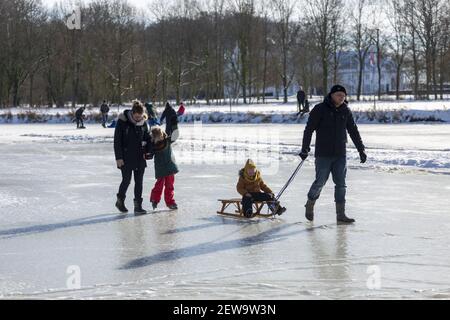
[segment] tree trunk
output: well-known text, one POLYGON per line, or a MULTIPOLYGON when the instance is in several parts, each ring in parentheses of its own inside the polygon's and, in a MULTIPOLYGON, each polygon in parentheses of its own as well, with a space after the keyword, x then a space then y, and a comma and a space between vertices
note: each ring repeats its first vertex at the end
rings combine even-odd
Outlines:
POLYGON ((439 76, 440 94, 440 100, 443 100, 444 98, 444 77, 443 75, 445 66, 444 57, 445 53, 443 52, 441 53, 440 54, 440 64, 439 68, 440 68, 439 76))
POLYGON ((364 61, 364 57, 363 59, 360 55, 359 60, 358 80, 357 93, 357 101, 360 101, 360 97, 362 92, 362 81, 363 75, 364 61))
POLYGON ((284 47, 283 52, 283 86, 284 90, 283 91, 284 97, 283 102, 286 103, 288 102, 288 88, 287 69, 287 49, 284 44, 283 47, 284 47))
POLYGON ((438 96, 437 87, 436 62, 436 51, 433 47, 432 52, 432 71, 433 87, 434 99, 437 100, 438 96))
POLYGON ((19 83, 18 79, 14 79, 13 82, 12 91, 13 103, 13 107, 17 107, 19 104, 19 83))
POLYGON ((413 58, 414 78, 414 97, 416 101, 419 97, 419 70, 417 54, 417 50, 415 40, 415 31, 413 31, 412 38, 412 44, 413 58))
POLYGON ((322 77, 323 77, 322 82, 323 90, 323 94, 324 98, 327 94, 328 86, 328 78, 327 80, 328 74, 328 59, 322 52, 322 70, 323 68, 322 77))
POLYGON ((400 84, 401 70, 401 66, 399 65, 397 65, 396 72, 396 100, 398 100, 400 99, 399 90, 400 84))
POLYGON ((377 62, 378 80, 378 100, 380 100, 381 96, 381 53, 379 39, 379 29, 377 29, 377 62))
POLYGON ((29 104, 32 109, 33 106, 33 92, 34 78, 34 74, 32 73, 30 73, 30 80, 29 97, 29 104))
POLYGON ((245 45, 242 45, 240 52, 241 54, 241 83, 243 99, 243 103, 247 105, 247 61, 247 57, 245 45))

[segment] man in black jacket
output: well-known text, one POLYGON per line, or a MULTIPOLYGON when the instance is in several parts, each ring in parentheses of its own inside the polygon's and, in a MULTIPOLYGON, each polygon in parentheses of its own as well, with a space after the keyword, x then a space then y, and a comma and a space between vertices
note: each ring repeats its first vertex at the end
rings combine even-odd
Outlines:
POLYGON ((110 109, 107 103, 106 104, 106 100, 104 100, 100 108, 100 110, 102 117, 102 125, 105 129, 106 128, 106 124, 108 119, 108 114, 110 110, 110 109))
POLYGON ((168 101, 162 114, 160 119, 160 123, 162 124, 165 118, 166 124, 165 131, 168 135, 172 135, 172 132, 177 128, 178 120, 177 114, 176 112, 170 104, 168 101))
POLYGON ((305 103, 306 95, 301 86, 298 92, 297 91, 298 112, 299 114, 303 111, 305 110, 305 103))
POLYGON ((77 125, 77 129, 83 129, 85 128, 84 123, 84 116, 85 106, 78 108, 75 113, 75 118, 77 125))
POLYGON ((148 149, 151 144, 151 140, 147 124, 147 117, 141 102, 135 101, 131 110, 126 110, 119 115, 114 134, 114 148, 117 167, 122 171, 122 179, 117 196, 116 206, 120 212, 124 213, 128 212, 124 202, 126 197, 126 193, 131 180, 132 173, 134 176, 134 210, 135 214, 144 214, 147 212, 142 207, 143 176, 147 165, 146 160, 150 158, 148 149))
POLYGON ((313 132, 316 131, 315 154, 315 162, 316 178, 309 190, 305 216, 309 221, 313 221, 314 215, 314 206, 315 202, 319 197, 322 189, 331 173, 335 186, 335 197, 337 218, 337 222, 351 223, 355 221, 345 215, 346 173, 347 169, 346 162, 346 154, 347 132, 348 132, 359 153, 361 162, 365 164, 367 157, 365 153, 365 149, 356 124, 346 101, 346 91, 344 87, 339 85, 335 85, 323 102, 315 106, 311 112, 304 133, 302 147, 300 154, 302 161, 306 159, 310 150, 310 145, 313 132))

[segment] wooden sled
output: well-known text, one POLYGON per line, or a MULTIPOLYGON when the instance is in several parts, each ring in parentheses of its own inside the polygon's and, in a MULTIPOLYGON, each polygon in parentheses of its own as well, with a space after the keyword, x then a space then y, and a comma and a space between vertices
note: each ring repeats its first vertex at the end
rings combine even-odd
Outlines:
MULTIPOLYGON (((217 214, 234 217, 241 218, 250 219, 244 216, 241 203, 242 199, 238 198, 231 199, 217 199, 222 205, 220 211, 217 211, 217 214), (234 213, 229 212, 225 212, 226 209, 231 206, 234 210, 234 213)), ((262 213, 262 208, 263 210, 264 205, 268 205, 268 201, 255 201, 253 204, 253 217, 273 218, 275 215, 272 213, 262 213)))

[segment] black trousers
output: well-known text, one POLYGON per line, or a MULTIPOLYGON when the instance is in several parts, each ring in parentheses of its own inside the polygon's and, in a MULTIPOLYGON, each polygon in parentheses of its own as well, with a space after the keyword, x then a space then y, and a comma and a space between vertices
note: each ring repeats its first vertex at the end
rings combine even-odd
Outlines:
POLYGON ((82 127, 84 126, 84 123, 82 118, 76 118, 77 128, 82 127), (81 126, 80 125, 81 122, 81 126))
POLYGON ((119 188, 118 197, 125 200, 127 190, 131 181, 131 177, 133 173, 135 183, 134 190, 134 199, 141 199, 143 190, 143 178, 145 170, 145 167, 136 169, 128 168, 127 169, 124 165, 121 169, 122 175, 122 181, 119 188))
POLYGON ((252 206, 254 201, 268 201, 273 199, 271 194, 267 193, 260 192, 256 192, 254 193, 250 193, 252 197, 244 196, 246 195, 243 196, 242 201, 243 211, 245 216, 251 216, 252 212, 252 206))
POLYGON ((166 131, 167 135, 171 135, 173 131, 173 125, 169 123, 166 122, 165 133, 166 131))
POLYGON ((298 100, 298 112, 304 111, 305 109, 305 103, 304 99, 302 102, 302 100, 298 100))

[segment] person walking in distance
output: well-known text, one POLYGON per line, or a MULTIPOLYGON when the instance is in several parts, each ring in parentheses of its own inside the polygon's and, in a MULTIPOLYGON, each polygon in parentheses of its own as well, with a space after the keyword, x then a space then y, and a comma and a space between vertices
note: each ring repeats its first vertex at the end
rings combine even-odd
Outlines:
POLYGON ((106 128, 106 124, 108 120, 108 114, 110 109, 107 103, 106 104, 106 100, 104 100, 100 108, 100 110, 102 118, 102 124, 103 128, 106 128))
POLYGON ((301 86, 299 90, 297 93, 297 98, 298 114, 299 114, 303 111, 305 107, 305 103, 306 95, 301 86))

